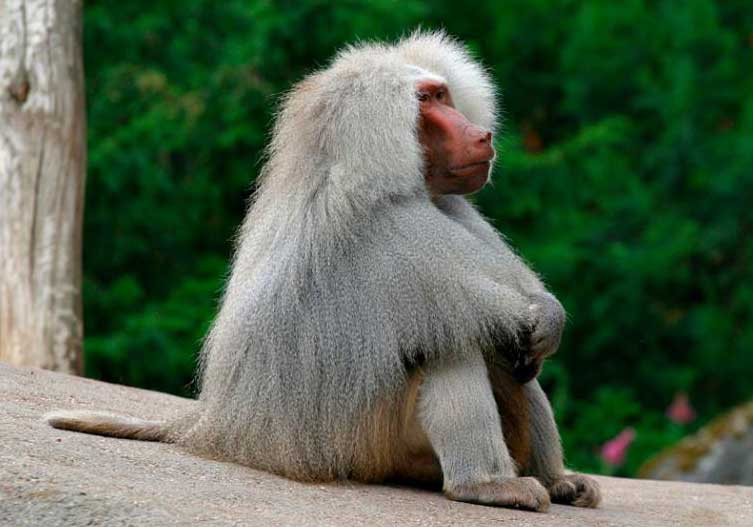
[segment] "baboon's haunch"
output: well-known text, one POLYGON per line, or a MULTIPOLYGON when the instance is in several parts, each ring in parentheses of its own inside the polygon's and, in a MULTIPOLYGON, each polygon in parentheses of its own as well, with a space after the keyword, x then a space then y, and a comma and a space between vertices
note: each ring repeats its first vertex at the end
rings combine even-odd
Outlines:
POLYGON ((440 33, 419 33, 394 45, 366 44, 344 49, 329 67, 307 77, 284 98, 257 191, 239 235, 239 244, 221 307, 201 353, 201 400, 196 413, 165 423, 87 412, 56 412, 47 417, 54 427, 121 437, 174 442, 196 453, 236 462, 299 480, 320 481, 347 478, 371 482, 398 479, 441 485, 450 499, 544 511, 552 500, 584 507, 599 504, 599 486, 589 477, 565 473, 558 433, 547 398, 535 378, 544 359, 558 348, 565 318, 561 305, 462 195, 479 190, 487 181, 493 159, 494 94, 488 75, 459 44, 440 33))

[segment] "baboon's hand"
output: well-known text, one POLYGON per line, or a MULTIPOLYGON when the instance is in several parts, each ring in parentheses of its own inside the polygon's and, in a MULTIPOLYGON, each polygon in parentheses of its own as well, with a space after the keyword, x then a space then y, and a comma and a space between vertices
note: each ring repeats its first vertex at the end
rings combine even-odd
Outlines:
POLYGON ((513 362, 513 376, 520 382, 525 383, 535 378, 538 374, 545 358, 556 352, 559 346, 566 319, 565 311, 557 299, 549 293, 544 292, 533 297, 530 305, 528 314, 530 318, 529 330, 525 336, 527 342, 523 344, 513 362))

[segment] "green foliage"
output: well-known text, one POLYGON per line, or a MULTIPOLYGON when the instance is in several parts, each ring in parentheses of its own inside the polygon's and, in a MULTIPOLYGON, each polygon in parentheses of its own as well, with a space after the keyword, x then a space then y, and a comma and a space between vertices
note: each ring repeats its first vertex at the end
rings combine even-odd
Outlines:
POLYGON ((85 299, 87 373, 98 378, 185 394, 190 393, 196 353, 216 306, 231 253, 231 242, 260 163, 277 96, 306 73, 325 64, 337 48, 356 39, 394 38, 417 27, 443 27, 469 43, 494 73, 504 93, 505 120, 495 184, 478 195, 477 203, 543 276, 568 309, 571 319, 560 354, 548 364, 541 378, 552 397, 571 465, 586 470, 607 470, 598 459, 598 447, 628 425, 637 429, 636 441, 620 474, 632 474, 640 461, 688 432, 664 418, 664 410, 676 391, 686 390, 703 420, 753 394, 753 279, 753 60, 753 12, 746 1, 625 1, 521 0, 473 3, 381 0, 366 2, 195 0, 152 2, 133 0, 126 3, 88 2, 84 11, 90 158, 85 225, 85 299))

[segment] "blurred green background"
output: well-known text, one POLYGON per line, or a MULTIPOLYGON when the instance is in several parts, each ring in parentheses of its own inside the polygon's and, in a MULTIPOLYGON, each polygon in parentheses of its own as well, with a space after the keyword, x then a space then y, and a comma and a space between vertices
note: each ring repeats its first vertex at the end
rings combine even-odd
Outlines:
POLYGON ((749 1, 475 1, 376 0, 365 2, 209 0, 89 2, 85 6, 85 43, 90 153, 85 216, 85 352, 87 376, 190 396, 196 354, 216 307, 232 249, 232 237, 242 217, 269 130, 277 96, 308 72, 325 65, 338 47, 358 39, 393 39, 418 27, 443 28, 467 42, 493 73, 501 89, 504 118, 495 183, 477 196, 477 203, 544 278, 569 311, 570 319, 562 348, 541 374, 561 427, 569 464, 577 469, 631 475, 642 461, 725 409, 753 396, 753 10, 749 1), (609 467, 599 457, 599 447, 627 426, 638 432, 623 466, 609 467), (700 418, 687 426, 668 421, 664 411, 677 392, 687 392, 700 418))

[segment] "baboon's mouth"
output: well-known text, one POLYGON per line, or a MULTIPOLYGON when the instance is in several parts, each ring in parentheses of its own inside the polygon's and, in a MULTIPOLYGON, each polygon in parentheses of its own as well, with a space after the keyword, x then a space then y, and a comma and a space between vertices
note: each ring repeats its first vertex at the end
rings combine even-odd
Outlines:
POLYGON ((460 176, 473 175, 479 172, 483 171, 487 171, 490 167, 491 163, 491 158, 486 160, 472 163, 449 169, 450 173, 460 176))

